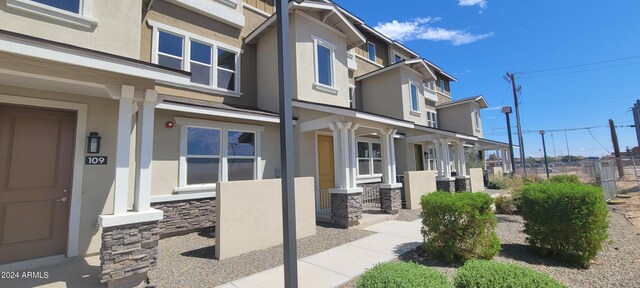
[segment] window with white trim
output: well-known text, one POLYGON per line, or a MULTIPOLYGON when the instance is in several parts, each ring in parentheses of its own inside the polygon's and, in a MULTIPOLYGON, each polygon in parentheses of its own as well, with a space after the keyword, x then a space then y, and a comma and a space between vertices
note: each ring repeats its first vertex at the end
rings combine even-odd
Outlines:
POLYGON ((410 92, 411 106, 411 110, 417 112, 419 108, 418 95, 418 89, 416 85, 411 82, 410 83, 410 92))
POLYGON ((357 172, 358 176, 376 176, 382 174, 382 160, 381 145, 379 142, 371 140, 358 140, 357 145, 357 153, 358 159, 357 172))
POLYGON ((445 93, 445 84, 444 80, 438 80, 438 91, 441 93, 445 93))
POLYGON ((154 46, 156 47, 153 52, 152 59, 154 63, 171 68, 189 71, 191 72, 191 81, 192 85, 224 91, 235 92, 239 92, 238 73, 239 49, 211 40, 207 39, 176 29, 168 27, 154 27, 154 46))
POLYGON ((394 53, 394 63, 396 63, 406 60, 401 56, 399 55, 394 53))
POLYGON ((427 120, 427 126, 429 127, 436 128, 438 127, 437 122, 437 113, 434 111, 426 110, 427 120))
POLYGON ((476 131, 480 131, 481 130, 481 126, 480 113, 478 109, 475 109, 473 113, 474 113, 474 126, 476 131))
POLYGON ((435 91, 435 81, 427 81, 423 83, 425 84, 424 85, 426 89, 433 91, 435 91))
POLYGON ((98 21, 92 17, 93 3, 94 0, 33 0, 6 0, 6 6, 24 12, 45 17, 55 22, 72 25, 84 28, 89 28, 98 25, 98 21))
POLYGON ((427 158, 427 163, 428 165, 427 170, 437 170, 436 163, 436 149, 430 146, 428 149, 427 158))
POLYGON ((181 118, 176 118, 176 122, 182 126, 180 172, 185 174, 180 176, 180 187, 209 186, 219 182, 258 179, 258 164, 260 155, 259 144, 262 127, 247 125, 181 118))
POLYGON ((82 2, 81 0, 67 0, 63 1, 57 0, 32 0, 30 1, 36 2, 56 8, 70 12, 78 14, 80 14, 80 13, 82 2))
POLYGON ((335 49, 338 47, 327 41, 312 35, 313 43, 314 41, 315 67, 315 87, 319 86, 323 88, 330 88, 331 92, 335 92, 333 87, 335 86, 334 60, 335 58, 335 49))
POLYGON ((372 42, 367 42, 367 45, 368 59, 374 62, 376 62, 376 48, 375 44, 371 43, 372 42))

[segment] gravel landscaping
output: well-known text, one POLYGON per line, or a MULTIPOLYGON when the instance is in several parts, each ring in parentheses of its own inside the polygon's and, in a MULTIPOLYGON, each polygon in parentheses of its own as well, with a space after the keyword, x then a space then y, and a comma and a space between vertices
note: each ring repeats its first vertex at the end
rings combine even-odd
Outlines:
MULTIPOLYGON (((626 219, 622 210, 614 207, 610 207, 610 219, 609 238, 589 269, 584 269, 569 267, 562 263, 553 259, 539 257, 530 251, 525 239, 526 235, 523 233, 524 225, 522 217, 514 215, 497 215, 498 220, 497 233, 502 242, 502 251, 494 259, 501 262, 520 264, 548 274, 569 287, 640 287, 640 229, 634 226, 626 219)), ((395 261, 408 261, 417 262, 442 272, 451 278, 458 267, 427 259, 421 252, 420 248, 417 249, 402 256, 395 261)), ((354 287, 357 279, 354 279, 340 287, 354 287)))
MULTIPOLYGON (((262 250, 252 252, 220 261, 213 259, 215 248, 215 240, 210 230, 160 240, 158 251, 158 265, 148 273, 152 286, 159 287, 212 287, 245 277, 283 264, 283 250, 281 245, 262 250)), ((312 255, 373 234, 373 232, 356 229, 343 229, 326 226, 318 226, 316 235, 297 240, 298 256, 300 258, 312 255)), ((255 241, 261 241, 258 237, 255 241)))

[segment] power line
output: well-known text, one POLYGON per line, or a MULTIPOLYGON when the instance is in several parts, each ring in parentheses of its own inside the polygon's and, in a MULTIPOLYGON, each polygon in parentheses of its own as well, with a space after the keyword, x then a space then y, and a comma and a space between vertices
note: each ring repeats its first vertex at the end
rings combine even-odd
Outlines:
POLYGON ((627 96, 609 97, 594 98, 590 98, 570 99, 559 100, 547 101, 543 101, 527 102, 527 104, 536 104, 553 103, 574 102, 584 102, 600 100, 618 99, 627 98, 631 98, 640 97, 640 95, 631 95, 627 96))
POLYGON ((629 63, 610 66, 592 68, 590 69, 584 69, 572 71, 563 72, 559 73, 547 74, 528 76, 523 77, 519 77, 519 79, 524 79, 522 80, 528 79, 543 78, 547 77, 558 76, 577 73, 593 71, 602 70, 627 66, 640 64, 640 62, 632 62, 634 63, 629 63))
POLYGON ((632 56, 626 57, 607 60, 587 63, 567 66, 551 68, 521 72, 516 72, 516 74, 522 75, 526 74, 530 74, 544 72, 568 69, 593 65, 601 64, 605 63, 621 61, 631 59, 640 58, 640 55, 635 55, 637 56, 632 56))
POLYGON ((590 129, 587 129, 587 130, 595 142, 599 144, 606 152, 607 150, 607 153, 610 153, 610 151, 595 138, 590 129))

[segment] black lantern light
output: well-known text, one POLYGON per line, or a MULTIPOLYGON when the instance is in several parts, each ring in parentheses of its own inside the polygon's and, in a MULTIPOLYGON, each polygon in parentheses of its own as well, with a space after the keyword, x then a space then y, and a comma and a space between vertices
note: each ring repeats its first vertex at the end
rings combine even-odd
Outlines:
POLYGON ((99 136, 98 132, 90 132, 88 137, 87 138, 87 153, 90 153, 95 154, 100 152, 100 148, 101 136, 99 136))

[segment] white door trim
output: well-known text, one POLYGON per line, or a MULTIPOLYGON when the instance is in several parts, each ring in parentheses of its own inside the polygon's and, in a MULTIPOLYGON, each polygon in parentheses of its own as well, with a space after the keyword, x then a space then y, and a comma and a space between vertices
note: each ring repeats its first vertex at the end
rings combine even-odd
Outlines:
POLYGON ((87 104, 60 101, 17 96, 13 96, 0 94, 0 103, 13 104, 46 108, 73 110, 77 112, 74 155, 70 213, 68 231, 67 249, 66 256, 71 257, 78 256, 82 194, 84 159, 84 151, 86 134, 87 116, 87 104))

